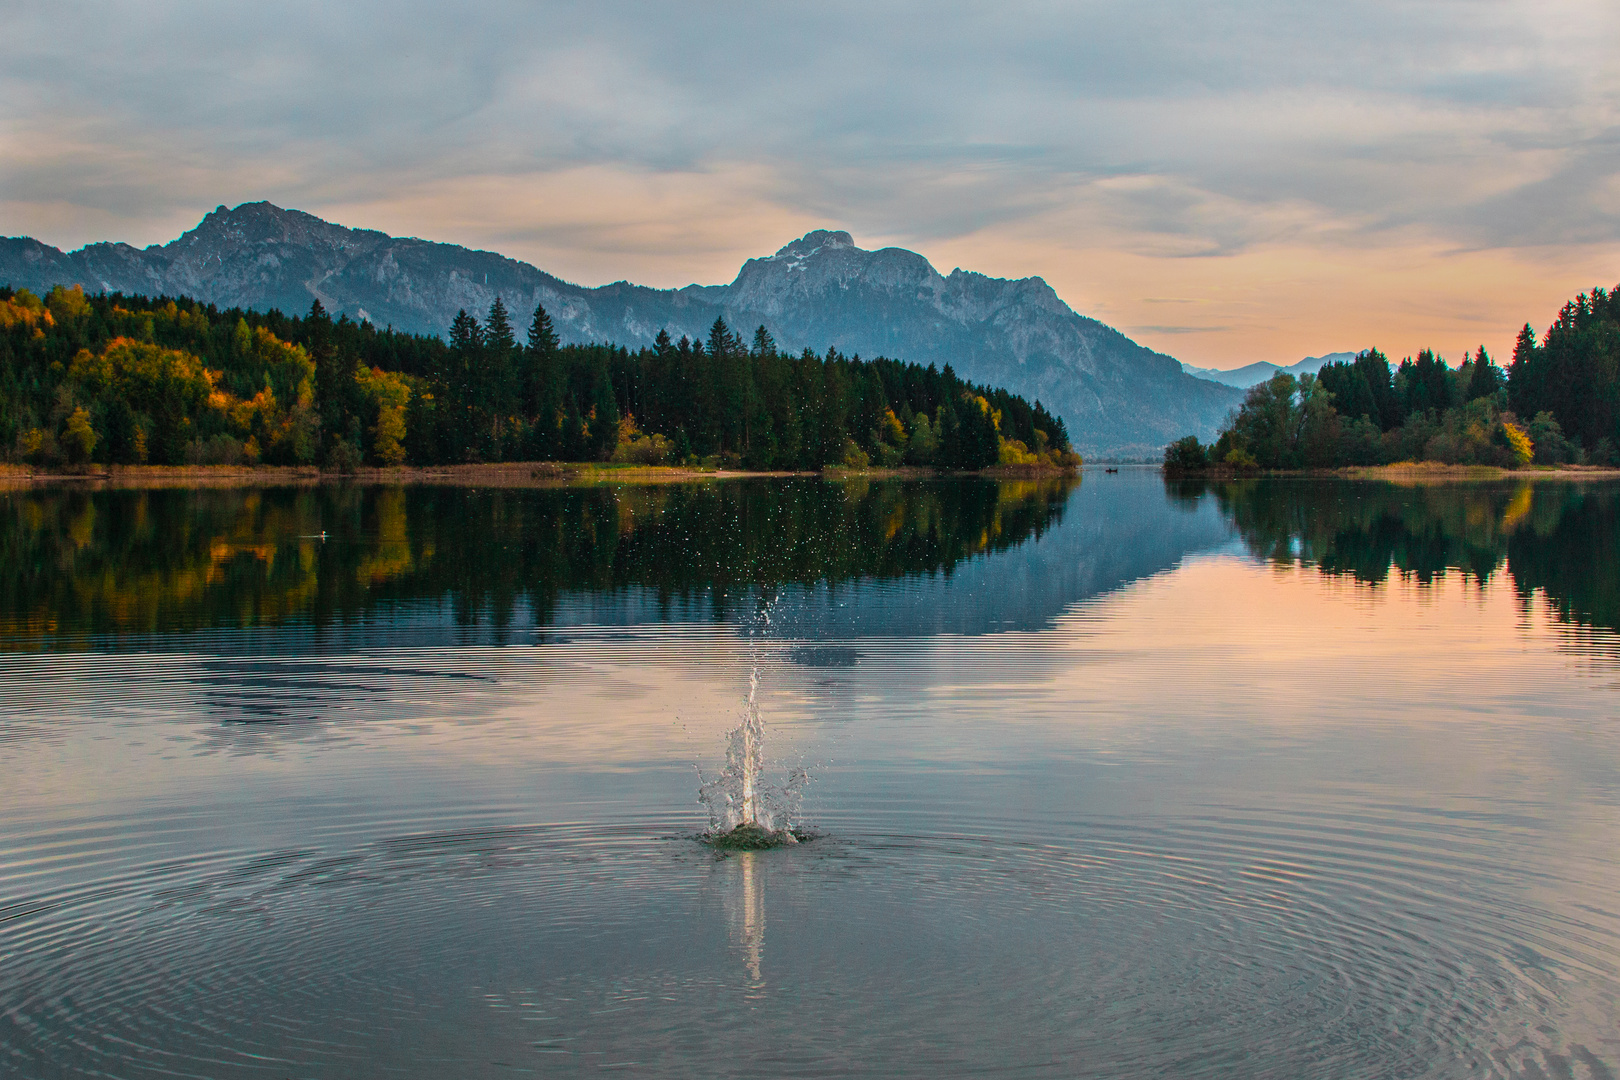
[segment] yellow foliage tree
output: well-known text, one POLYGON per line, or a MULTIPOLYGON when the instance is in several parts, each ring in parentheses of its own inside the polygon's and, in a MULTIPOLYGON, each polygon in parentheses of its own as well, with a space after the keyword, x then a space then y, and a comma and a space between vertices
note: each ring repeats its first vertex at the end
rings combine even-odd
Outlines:
POLYGON ((42 301, 28 290, 20 290, 9 300, 0 301, 0 330, 8 330, 19 325, 36 329, 36 331, 54 326, 55 320, 42 301))
POLYGON ((81 405, 67 418, 60 442, 70 461, 77 464, 89 461, 98 440, 97 435, 90 421, 89 412, 81 405))
POLYGON ((194 407, 204 403, 213 391, 213 378, 196 355, 119 336, 111 341, 99 355, 82 349, 69 364, 68 379, 92 395, 110 392, 123 397, 137 408, 153 412, 170 403, 194 407))
POLYGON ((55 322, 70 324, 91 314, 91 307, 81 285, 77 285, 67 288, 58 285, 52 289, 46 297, 45 304, 55 322))
POLYGON ((1527 464, 1534 458, 1534 446, 1527 432, 1515 422, 1503 420, 1501 425, 1504 438, 1519 465, 1527 464))
POLYGON ((374 368, 356 370, 355 377, 363 398, 369 406, 376 409, 376 422, 371 426, 373 456, 379 463, 390 466, 402 464, 405 458, 406 410, 412 391, 402 375, 374 368))

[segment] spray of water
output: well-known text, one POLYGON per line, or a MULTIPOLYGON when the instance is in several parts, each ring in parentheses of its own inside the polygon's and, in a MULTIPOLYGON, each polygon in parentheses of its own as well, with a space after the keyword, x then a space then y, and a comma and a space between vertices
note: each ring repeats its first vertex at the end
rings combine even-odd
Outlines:
MULTIPOLYGON (((710 813, 710 837, 725 837, 744 830, 774 844, 797 843, 792 820, 797 815, 808 774, 803 768, 793 768, 781 788, 766 783, 764 774, 763 729, 759 705, 759 665, 757 652, 749 680, 749 694, 739 725, 727 734, 726 763, 721 773, 711 779, 704 777, 697 797, 710 813)), ((760 626, 769 627, 769 603, 761 605, 760 626)))

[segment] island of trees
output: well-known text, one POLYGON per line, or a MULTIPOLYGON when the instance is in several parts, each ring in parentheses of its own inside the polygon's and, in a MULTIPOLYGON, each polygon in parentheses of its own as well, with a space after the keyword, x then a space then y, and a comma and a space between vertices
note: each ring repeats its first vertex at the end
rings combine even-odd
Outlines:
POLYGON ((1516 467, 1530 463, 1620 465, 1620 288, 1611 292, 1598 288, 1567 303, 1540 342, 1527 323, 1520 332, 1511 362, 1504 372, 1481 347, 1455 370, 1428 349, 1394 367, 1374 348, 1349 361, 1325 365, 1316 376, 1280 374, 1250 389, 1245 401, 1209 446, 1190 435, 1168 446, 1163 463, 1170 474, 1346 467, 1421 460, 1516 467))
POLYGON ((522 342, 500 298, 481 319, 462 311, 443 340, 330 316, 317 300, 305 316, 218 308, 191 300, 102 294, 58 287, 43 296, 0 287, 0 458, 44 465, 129 464, 316 464, 331 468, 511 461, 606 461, 640 464, 702 464, 759 470, 815 470, 828 467, 918 466, 971 471, 1000 465, 1073 467, 1079 463, 1060 417, 1005 390, 968 383, 951 370, 881 358, 780 351, 763 325, 746 341, 718 318, 703 342, 659 334, 654 345, 634 351, 608 344, 562 345, 543 306, 534 310, 522 342))

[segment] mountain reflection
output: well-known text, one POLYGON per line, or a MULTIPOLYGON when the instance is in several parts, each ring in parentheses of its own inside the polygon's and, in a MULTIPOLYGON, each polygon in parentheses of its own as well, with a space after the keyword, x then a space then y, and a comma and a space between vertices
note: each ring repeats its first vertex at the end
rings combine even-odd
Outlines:
POLYGON ((547 623, 563 594, 642 590, 660 602, 707 603, 721 619, 733 598, 757 589, 950 573, 966 559, 1015 546, 1057 525, 1076 480, 1033 481, 723 483, 620 488, 524 489, 330 486, 276 489, 128 490, 31 489, 0 494, 0 632, 15 640, 349 622, 390 606, 427 600, 448 604, 455 623, 507 625, 521 607, 538 624, 547 623))
POLYGON ((1270 480, 1215 482, 1166 480, 1170 499, 1189 506, 1212 496, 1223 515, 1234 524, 1251 554, 1278 564, 1312 564, 1323 573, 1372 584, 1384 582, 1393 573, 1426 584, 1447 573, 1459 573, 1484 583, 1505 569, 1519 595, 1527 597, 1539 590, 1564 620, 1620 630, 1620 484, 1558 480, 1408 485, 1352 481, 1270 480))

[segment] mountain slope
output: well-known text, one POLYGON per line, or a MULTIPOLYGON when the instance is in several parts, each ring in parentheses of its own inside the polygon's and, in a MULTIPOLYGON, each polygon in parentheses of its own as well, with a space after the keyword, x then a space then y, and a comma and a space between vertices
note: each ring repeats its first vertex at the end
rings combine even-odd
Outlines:
POLYGON ((633 348, 650 343, 660 328, 700 339, 718 315, 744 334, 764 323, 784 348, 826 350, 951 365, 965 377, 1038 399, 1063 417, 1077 448, 1089 455, 1155 455, 1166 442, 1190 432, 1206 439, 1241 396, 1237 390, 1187 374, 1175 359, 1142 347, 1110 327, 1072 311, 1041 278, 996 279, 958 269, 942 276, 920 255, 903 249, 861 250, 846 232, 815 231, 766 257, 747 261, 732 284, 661 291, 620 282, 592 289, 573 285, 529 265, 494 253, 338 226, 308 214, 261 202, 214 210, 195 228, 169 244, 139 249, 123 244, 94 244, 68 254, 26 238, 0 239, 0 281, 36 290, 77 282, 89 290, 190 296, 219 305, 301 312, 317 297, 330 311, 414 332, 443 333, 459 308, 482 314, 498 294, 522 322, 538 303, 546 305, 564 342, 610 340, 633 348))

